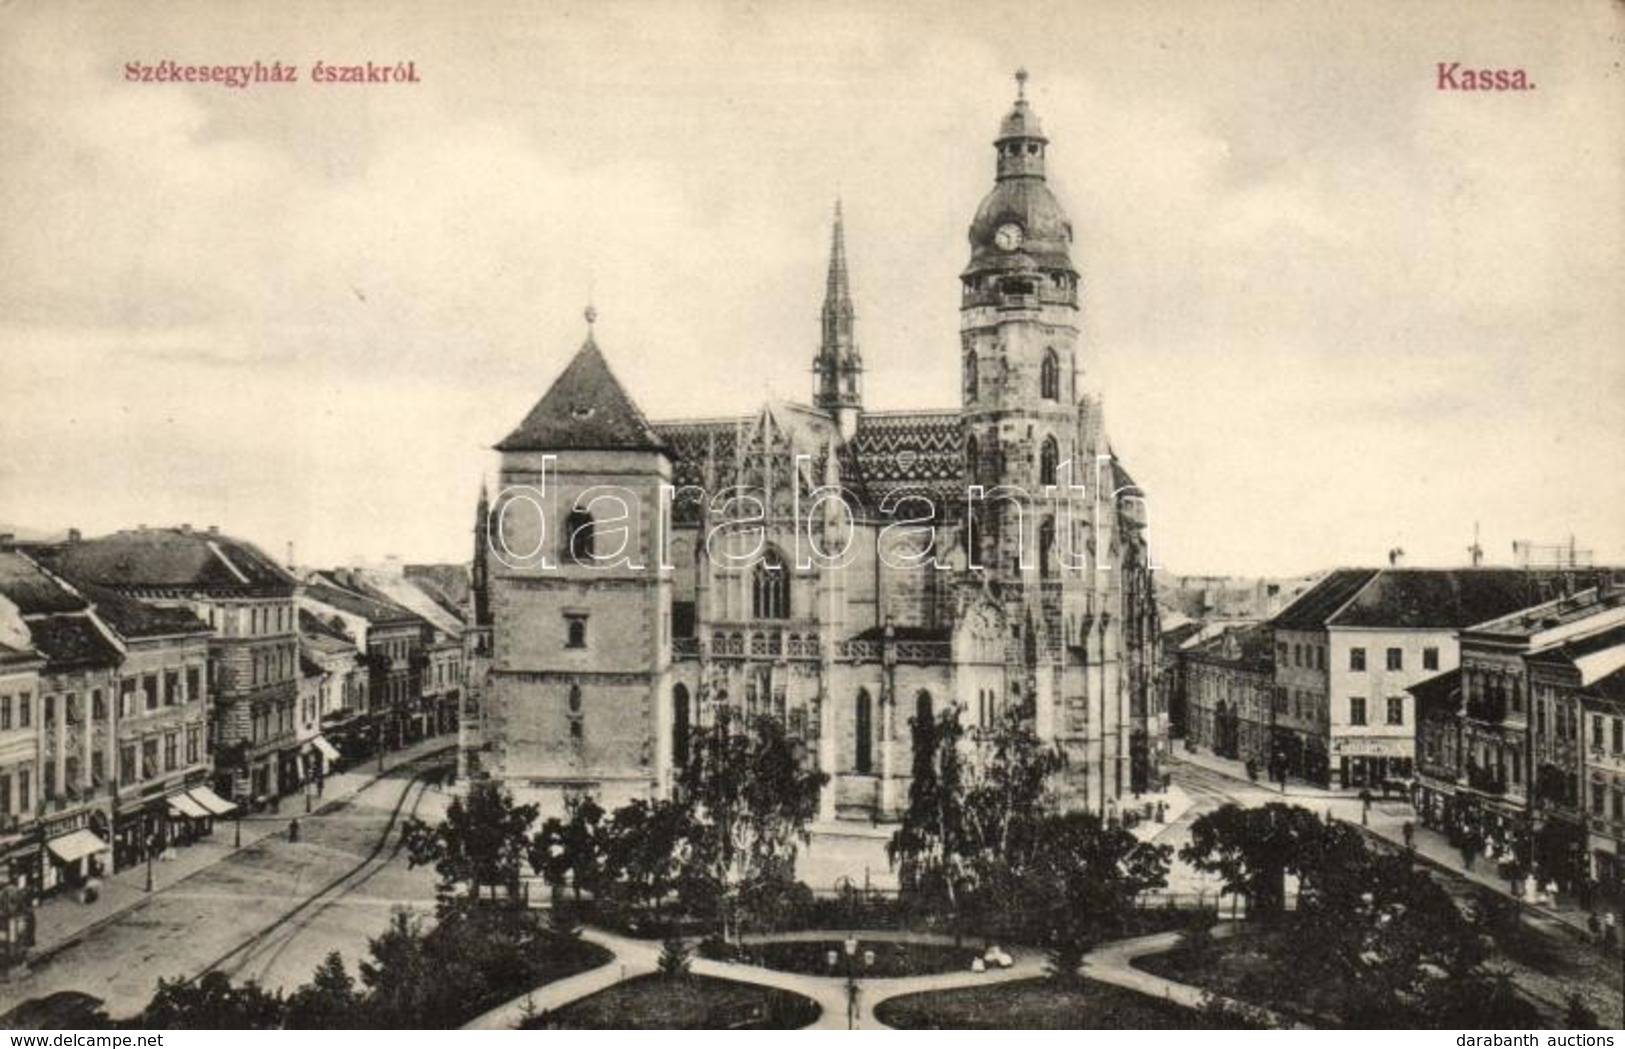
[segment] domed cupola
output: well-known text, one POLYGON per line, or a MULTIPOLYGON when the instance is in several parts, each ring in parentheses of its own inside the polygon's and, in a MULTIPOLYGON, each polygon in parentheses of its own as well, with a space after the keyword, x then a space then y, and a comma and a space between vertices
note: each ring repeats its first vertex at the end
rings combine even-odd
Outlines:
POLYGON ((1072 225, 1045 180, 1045 156, 1048 143, 1038 117, 1025 97, 1026 71, 1017 72, 1018 98, 1001 123, 996 141, 996 185, 982 201, 968 232, 973 256, 962 275, 966 299, 983 299, 1003 286, 1004 275, 1025 274, 1014 286, 1052 302, 1075 302, 1077 274, 1070 260, 1072 225))

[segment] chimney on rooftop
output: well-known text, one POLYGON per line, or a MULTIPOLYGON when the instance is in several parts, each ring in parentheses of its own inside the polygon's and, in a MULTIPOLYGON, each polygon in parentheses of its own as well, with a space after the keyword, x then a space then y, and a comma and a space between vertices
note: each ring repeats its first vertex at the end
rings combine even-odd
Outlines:
POLYGON ((191 530, 191 526, 190 523, 183 523, 179 526, 179 530, 184 534, 190 534, 191 530))
POLYGON ((80 542, 82 537, 79 529, 70 527, 67 531, 67 542, 71 544, 80 542))
POLYGON ((219 536, 219 525, 211 524, 207 526, 207 531, 210 536, 219 536))
POLYGON ((15 543, 15 537, 14 533, 0 533, 0 552, 10 552, 14 549, 15 543))

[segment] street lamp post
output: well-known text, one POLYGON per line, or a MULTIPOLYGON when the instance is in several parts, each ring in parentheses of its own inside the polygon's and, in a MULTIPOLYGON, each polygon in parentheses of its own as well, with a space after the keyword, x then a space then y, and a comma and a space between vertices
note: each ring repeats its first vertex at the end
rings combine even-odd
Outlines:
MULTIPOLYGON (((829 950, 826 954, 826 961, 832 973, 843 960, 845 969, 848 1029, 856 1029, 859 994, 858 972, 857 967, 859 942, 855 936, 848 936, 842 945, 843 951, 829 950)), ((873 950, 864 950, 862 957, 865 972, 872 968, 874 960, 873 950)))
POLYGON ((234 815, 234 848, 241 848, 241 809, 239 805, 234 815))
POLYGON ((149 834, 147 841, 146 856, 146 872, 145 891, 149 893, 154 892, 154 859, 153 855, 156 838, 156 834, 149 834))

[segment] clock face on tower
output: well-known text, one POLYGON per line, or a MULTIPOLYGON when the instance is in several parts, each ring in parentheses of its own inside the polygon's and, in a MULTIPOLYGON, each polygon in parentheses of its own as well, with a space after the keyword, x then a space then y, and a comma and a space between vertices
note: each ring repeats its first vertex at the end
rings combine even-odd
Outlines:
POLYGON ((1000 226, 995 233, 994 240, 998 248, 1005 251, 1013 251, 1021 246, 1023 239, 1023 231, 1020 225, 1012 222, 1000 226))

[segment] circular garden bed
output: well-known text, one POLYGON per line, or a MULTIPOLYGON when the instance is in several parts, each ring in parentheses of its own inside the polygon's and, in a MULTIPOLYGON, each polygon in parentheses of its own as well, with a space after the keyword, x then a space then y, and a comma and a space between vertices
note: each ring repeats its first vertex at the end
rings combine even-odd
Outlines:
POLYGON ((625 981, 522 1023, 522 1029, 716 1030, 784 1030, 804 1028, 817 1020, 821 1010, 816 1002, 792 992, 766 986, 694 975, 675 977, 648 975, 625 981))
MULTIPOLYGON (((852 964, 853 971, 862 978, 892 978, 969 971, 973 960, 983 952, 969 942, 960 947, 945 944, 863 940, 859 942, 858 953, 852 964)), ((788 940, 748 943, 733 951, 729 959, 780 971, 813 976, 845 976, 848 970, 843 940, 788 940), (834 952, 835 965, 830 964, 830 952, 834 952)))

